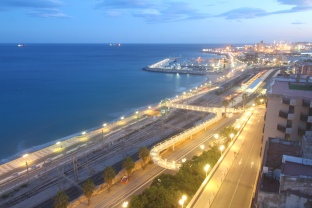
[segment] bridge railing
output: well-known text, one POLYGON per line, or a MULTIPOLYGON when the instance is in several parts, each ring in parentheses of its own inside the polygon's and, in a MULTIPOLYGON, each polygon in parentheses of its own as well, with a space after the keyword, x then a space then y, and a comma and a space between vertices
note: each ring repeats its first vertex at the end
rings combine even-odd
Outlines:
POLYGON ((170 146, 174 147, 174 145, 184 140, 194 134, 204 129, 208 126, 216 122, 222 118, 215 115, 214 117, 209 120, 202 123, 193 127, 174 136, 164 141, 157 144, 151 149, 150 154, 151 158, 155 164, 156 164, 164 168, 173 170, 177 170, 181 167, 181 163, 174 161, 167 161, 166 159, 162 159, 160 155, 161 152, 166 149, 172 147, 170 146))

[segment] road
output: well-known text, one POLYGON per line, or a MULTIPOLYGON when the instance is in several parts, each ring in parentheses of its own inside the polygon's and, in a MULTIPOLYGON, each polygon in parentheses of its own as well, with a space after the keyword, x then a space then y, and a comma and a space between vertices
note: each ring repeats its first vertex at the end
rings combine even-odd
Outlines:
POLYGON ((261 149, 262 130, 264 122, 263 120, 265 109, 263 106, 255 110, 239 137, 244 137, 243 143, 238 142, 242 144, 240 150, 233 154, 229 150, 229 152, 222 162, 228 165, 228 172, 225 170, 215 173, 193 207, 196 208, 207 207, 220 208, 218 207, 227 208, 246 208, 250 207, 251 202, 254 192, 261 161, 260 153, 261 149))
MULTIPOLYGON (((124 201, 129 201, 132 195, 141 193, 144 189, 148 187, 156 177, 162 173, 175 173, 175 171, 167 170, 154 164, 148 166, 147 170, 138 171, 133 174, 130 181, 127 185, 117 184, 112 187, 111 193, 108 193, 107 191, 92 198, 92 203, 89 207, 101 208, 104 207, 120 207, 124 201)), ((202 153, 203 149, 199 146, 203 144, 207 147, 215 141, 214 134, 219 132, 221 129, 234 123, 238 116, 234 116, 231 118, 227 118, 223 119, 217 123, 212 125, 205 131, 200 132, 191 139, 187 140, 179 146, 176 146, 174 151, 171 151, 167 154, 163 156, 170 160, 181 160, 182 158, 191 159, 194 155, 198 155, 202 153)), ((81 208, 86 207, 85 201, 76 208, 81 208)))

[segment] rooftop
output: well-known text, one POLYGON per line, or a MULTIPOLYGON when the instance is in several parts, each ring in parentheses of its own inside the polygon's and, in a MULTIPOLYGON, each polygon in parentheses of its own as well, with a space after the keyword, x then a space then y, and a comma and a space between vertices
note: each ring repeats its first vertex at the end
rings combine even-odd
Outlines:
POLYGON ((296 157, 285 155, 283 157, 282 174, 289 176, 297 176, 308 177, 312 177, 312 160, 296 157))
POLYGON ((271 87, 271 91, 270 89, 271 94, 278 94, 287 96, 292 97, 304 97, 311 98, 312 96, 312 94, 311 87, 306 88, 305 86, 295 86, 294 83, 289 84, 289 82, 285 81, 275 80, 272 86, 271 87), (309 89, 311 90, 306 90, 309 89))
POLYGON ((268 143, 268 148, 266 157, 265 166, 273 168, 273 169, 280 168, 282 164, 282 159, 283 155, 297 156, 297 157, 301 156, 301 147, 299 146, 299 142, 290 141, 282 139, 273 138, 269 138, 268 143))

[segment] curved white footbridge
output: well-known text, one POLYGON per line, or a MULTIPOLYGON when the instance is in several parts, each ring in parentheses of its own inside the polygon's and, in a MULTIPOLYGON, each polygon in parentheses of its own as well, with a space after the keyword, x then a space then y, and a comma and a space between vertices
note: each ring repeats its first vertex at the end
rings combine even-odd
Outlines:
POLYGON ((178 163, 174 161, 167 161, 166 159, 162 159, 160 155, 161 152, 171 147, 174 149, 174 146, 182 142, 193 135, 204 129, 205 131, 208 126, 218 121, 222 118, 222 113, 231 114, 237 112, 242 112, 232 108, 227 108, 207 107, 190 105, 182 104, 171 103, 169 102, 166 106, 171 108, 175 108, 189 110, 205 112, 211 113, 213 117, 208 120, 203 122, 172 137, 156 145, 152 148, 150 152, 150 156, 153 162, 158 165, 166 169, 177 170, 181 167, 181 163, 178 163))

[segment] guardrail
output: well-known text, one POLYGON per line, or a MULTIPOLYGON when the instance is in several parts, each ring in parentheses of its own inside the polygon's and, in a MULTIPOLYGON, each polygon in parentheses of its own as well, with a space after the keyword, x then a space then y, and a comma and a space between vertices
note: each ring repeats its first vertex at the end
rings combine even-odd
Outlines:
POLYGON ((206 128, 210 125, 216 122, 222 118, 215 115, 214 118, 211 119, 191 128, 176 135, 160 143, 159 143, 152 148, 150 152, 150 156, 154 163, 164 168, 172 170, 177 170, 181 167, 181 163, 177 163, 174 161, 169 161, 165 160, 160 157, 159 153, 168 148, 172 146, 173 149, 175 144, 180 142, 202 130, 206 128))

